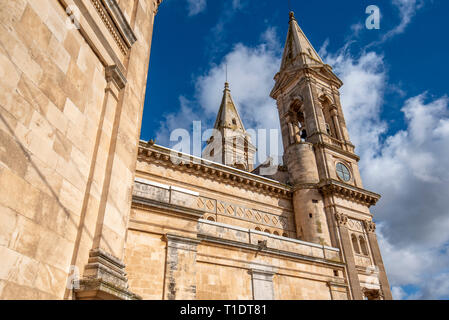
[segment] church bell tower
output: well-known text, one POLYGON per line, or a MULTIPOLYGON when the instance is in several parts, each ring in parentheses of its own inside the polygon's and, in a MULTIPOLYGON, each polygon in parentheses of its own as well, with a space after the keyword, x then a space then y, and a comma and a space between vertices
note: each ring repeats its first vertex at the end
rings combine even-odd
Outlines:
POLYGON ((292 11, 280 70, 275 77, 275 85, 270 96, 277 101, 284 149, 284 163, 288 169, 290 183, 293 187, 293 204, 297 234, 299 238, 306 241, 340 248, 343 259, 347 266, 346 270, 353 300, 376 297, 391 300, 391 294, 375 233, 375 226, 369 208, 376 203, 380 196, 363 188, 358 166, 359 157, 353 152, 355 148, 349 137, 340 101, 339 88, 344 84, 333 72, 331 67, 324 63, 299 26, 292 11), (370 274, 369 268, 373 267, 376 272, 370 274), (371 285, 373 277, 377 285, 371 285))

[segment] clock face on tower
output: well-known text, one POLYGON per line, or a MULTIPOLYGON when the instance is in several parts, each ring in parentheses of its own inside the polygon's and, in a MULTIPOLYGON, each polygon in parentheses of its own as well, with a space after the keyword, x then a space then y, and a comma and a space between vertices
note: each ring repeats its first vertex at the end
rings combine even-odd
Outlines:
POLYGON ((351 175, 349 170, 343 163, 339 162, 336 166, 336 169, 338 177, 345 182, 349 182, 351 178, 351 175))

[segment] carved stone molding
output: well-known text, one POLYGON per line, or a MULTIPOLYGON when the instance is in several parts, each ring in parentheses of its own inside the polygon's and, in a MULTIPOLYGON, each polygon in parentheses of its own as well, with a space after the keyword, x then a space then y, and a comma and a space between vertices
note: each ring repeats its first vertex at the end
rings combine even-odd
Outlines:
POLYGON ((372 221, 368 220, 366 220, 362 223, 364 223, 365 228, 367 232, 375 232, 376 228, 376 224, 372 221))
POLYGON ((139 146, 138 155, 138 161, 143 161, 150 162, 177 170, 186 172, 208 178, 220 181, 225 181, 233 185, 275 196, 279 196, 285 198, 290 199, 292 195, 291 187, 280 182, 230 167, 214 162, 198 158, 156 145, 141 141, 139 146))
POLYGON ((336 213, 335 212, 335 217, 338 224, 338 225, 342 225, 342 226, 347 224, 348 220, 348 216, 346 214, 336 213))
POLYGON ((119 90, 123 89, 126 85, 127 81, 121 70, 115 65, 111 66, 106 67, 105 71, 105 75, 106 79, 108 82, 113 81, 115 85, 119 88, 119 90))
POLYGON ((369 207, 376 204, 376 203, 380 198, 381 196, 377 194, 351 185, 346 183, 331 179, 320 182, 320 187, 324 194, 335 194, 350 200, 358 202, 366 205, 369 207))
POLYGON ((129 49, 137 40, 137 39, 131 27, 125 17, 116 0, 102 0, 103 4, 113 20, 113 21, 121 35, 127 46, 129 49))
MULTIPOLYGON (((101 0, 91 0, 92 4, 95 8, 101 19, 113 38, 119 48, 124 55, 128 54, 130 48, 127 43, 123 38, 119 31, 117 30, 116 26, 111 17, 111 16, 101 0)), ((116 4, 116 12, 120 10, 116 4)), ((108 1, 112 3, 116 1, 108 1)), ((124 18, 123 21, 127 21, 124 18)))

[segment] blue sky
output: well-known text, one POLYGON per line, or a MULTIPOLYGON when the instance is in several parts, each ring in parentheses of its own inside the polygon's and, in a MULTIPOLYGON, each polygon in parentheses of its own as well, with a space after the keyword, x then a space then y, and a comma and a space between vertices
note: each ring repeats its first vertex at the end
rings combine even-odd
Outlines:
MULTIPOLYGON (((342 102, 351 137, 361 158, 360 167, 366 187, 383 195, 382 199, 373 211, 378 227, 378 233, 389 277, 396 299, 449 299, 449 234, 448 191, 449 175, 446 169, 449 164, 449 119, 447 74, 449 70, 447 58, 449 50, 447 15, 449 11, 449 0, 298 1, 291 0, 291 5, 299 24, 316 49, 345 84, 342 89, 342 102), (381 10, 380 30, 368 30, 365 26, 366 15, 365 10, 368 5, 377 5, 381 10)), ((278 120, 275 103, 268 95, 273 85, 272 78, 278 70, 288 26, 288 1, 212 0, 164 0, 156 17, 141 137, 145 140, 156 138, 159 144, 170 146, 169 138, 171 130, 180 127, 189 129, 193 120, 202 120, 204 128, 212 125, 219 107, 225 78, 224 66, 227 62, 232 94, 246 126, 253 128, 277 128, 278 120)))

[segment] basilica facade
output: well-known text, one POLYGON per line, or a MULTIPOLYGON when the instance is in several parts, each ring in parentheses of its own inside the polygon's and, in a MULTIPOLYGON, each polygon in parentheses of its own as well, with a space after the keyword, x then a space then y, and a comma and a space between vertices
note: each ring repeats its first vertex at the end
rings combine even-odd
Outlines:
POLYGON ((0 299, 282 299, 305 300, 392 299, 391 292, 379 248, 371 208, 381 196, 364 188, 358 169, 358 158, 349 136, 340 102, 339 90, 343 84, 317 53, 291 13, 282 62, 270 96, 277 102, 284 151, 283 164, 271 170, 264 170, 270 163, 254 166, 256 149, 232 99, 232 84, 225 83, 222 101, 217 101, 217 117, 214 128, 201 157, 184 154, 148 141, 139 140, 154 22, 161 0, 0 0, 0 237, 0 299))

